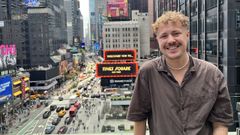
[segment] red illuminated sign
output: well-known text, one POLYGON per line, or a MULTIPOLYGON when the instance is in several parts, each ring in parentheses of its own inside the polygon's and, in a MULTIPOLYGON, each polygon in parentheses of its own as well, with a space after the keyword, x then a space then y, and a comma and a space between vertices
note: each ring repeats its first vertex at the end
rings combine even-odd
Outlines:
POLYGON ((100 63, 96 64, 96 77, 105 78, 124 77, 135 77, 137 76, 138 68, 138 64, 135 62, 119 62, 117 63, 100 63))
POLYGON ((104 61, 120 61, 124 60, 127 61, 125 60, 132 61, 136 61, 136 50, 104 50, 104 61))

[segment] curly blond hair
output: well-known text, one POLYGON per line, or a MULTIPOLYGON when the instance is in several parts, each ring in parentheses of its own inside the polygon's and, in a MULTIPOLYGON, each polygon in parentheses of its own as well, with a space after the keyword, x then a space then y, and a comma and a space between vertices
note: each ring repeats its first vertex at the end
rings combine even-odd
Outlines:
POLYGON ((166 12, 165 12, 156 20, 154 24, 152 24, 153 31, 156 35, 157 34, 159 27, 162 24, 166 24, 171 21, 172 22, 177 23, 175 22, 180 22, 182 26, 186 28, 187 29, 189 29, 189 18, 180 12, 172 11, 168 11, 166 12))

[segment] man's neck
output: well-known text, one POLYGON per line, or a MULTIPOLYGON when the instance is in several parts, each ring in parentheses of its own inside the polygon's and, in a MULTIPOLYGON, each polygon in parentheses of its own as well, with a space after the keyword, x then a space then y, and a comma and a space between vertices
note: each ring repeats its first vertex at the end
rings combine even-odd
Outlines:
POLYGON ((186 54, 181 57, 177 59, 172 59, 166 58, 166 63, 168 67, 169 68, 173 70, 180 70, 184 68, 188 65, 189 61, 189 56, 187 52, 186 54))

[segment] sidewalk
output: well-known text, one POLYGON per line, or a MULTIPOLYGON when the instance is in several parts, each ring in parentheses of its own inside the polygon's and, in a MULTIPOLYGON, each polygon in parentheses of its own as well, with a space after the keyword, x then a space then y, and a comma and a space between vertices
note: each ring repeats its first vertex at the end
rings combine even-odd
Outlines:
POLYGON ((16 135, 21 129, 23 127, 29 122, 29 119, 32 119, 36 117, 45 107, 43 104, 42 106, 38 108, 34 108, 31 110, 30 111, 30 115, 26 117, 25 118, 24 114, 19 115, 19 117, 17 117, 21 119, 21 121, 18 120, 20 119, 16 119, 15 123, 16 122, 13 126, 9 128, 9 133, 8 131, 7 135, 16 135))

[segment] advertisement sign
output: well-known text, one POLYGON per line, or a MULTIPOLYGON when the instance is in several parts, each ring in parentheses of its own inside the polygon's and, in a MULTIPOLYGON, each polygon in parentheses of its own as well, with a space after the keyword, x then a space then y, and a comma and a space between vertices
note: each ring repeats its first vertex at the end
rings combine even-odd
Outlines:
POLYGON ((136 61, 136 50, 104 50, 104 60, 107 61, 116 61, 123 60, 136 61))
POLYGON ((10 67, 12 67, 16 65, 16 45, 12 44, 14 45, 1 44, 0 47, 0 70, 6 69, 10 67))
POLYGON ((122 78, 101 78, 101 86, 115 86, 113 85, 118 86, 122 86, 126 84, 130 84, 134 83, 135 79, 136 78, 128 78, 130 77, 126 78, 120 77, 122 78))
POLYGON ((10 76, 2 76, 4 77, 0 77, 0 103, 7 101, 8 98, 12 97, 12 81, 10 76))
POLYGON ((109 2, 107 4, 107 8, 108 18, 128 18, 129 14, 128 16, 128 0, 109 0, 109 2))
POLYGON ((38 7, 40 4, 39 0, 25 0, 23 1, 24 5, 26 5, 28 7, 38 7))
POLYGON ((26 82, 25 82, 24 78, 25 77, 21 78, 21 84, 22 94, 22 98, 25 98, 26 90, 25 91, 26 86, 26 82))
POLYGON ((136 77, 138 70, 138 64, 135 62, 121 62, 117 63, 98 63, 96 66, 96 77, 104 78, 121 77, 136 77))

